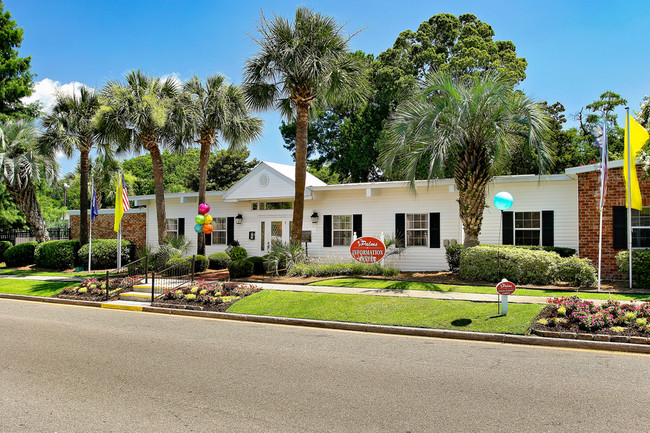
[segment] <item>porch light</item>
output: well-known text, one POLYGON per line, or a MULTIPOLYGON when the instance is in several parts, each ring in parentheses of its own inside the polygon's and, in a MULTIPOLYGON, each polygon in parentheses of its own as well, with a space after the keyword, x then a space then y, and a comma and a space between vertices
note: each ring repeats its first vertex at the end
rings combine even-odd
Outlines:
POLYGON ((311 216, 311 219, 312 223, 318 223, 319 216, 317 212, 315 211, 314 211, 311 216))
POLYGON ((238 214, 235 218, 236 225, 237 224, 242 224, 243 218, 243 217, 240 212, 240 214, 238 214))

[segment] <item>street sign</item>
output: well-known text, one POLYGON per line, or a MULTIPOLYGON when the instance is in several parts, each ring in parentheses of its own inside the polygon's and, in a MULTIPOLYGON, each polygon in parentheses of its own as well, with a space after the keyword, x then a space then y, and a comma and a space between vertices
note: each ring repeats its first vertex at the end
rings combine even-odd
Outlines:
POLYGON ((503 281, 502 281, 496 285, 496 292, 502 295, 509 295, 515 292, 515 284, 511 282, 504 279, 503 281))
POLYGON ((386 248, 383 242, 379 239, 372 237, 362 237, 355 240, 350 247, 350 253, 353 259, 362 263, 375 263, 381 260, 384 256, 386 252, 386 248))

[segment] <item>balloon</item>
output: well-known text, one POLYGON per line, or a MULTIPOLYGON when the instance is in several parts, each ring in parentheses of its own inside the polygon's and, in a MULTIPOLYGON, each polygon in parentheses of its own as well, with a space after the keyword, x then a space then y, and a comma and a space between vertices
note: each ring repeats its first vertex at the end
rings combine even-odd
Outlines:
POLYGON ((198 224, 204 224, 205 220, 205 216, 200 214, 195 217, 195 222, 198 224))
POLYGON ((503 210, 507 210, 512 206, 513 202, 513 198, 511 194, 505 191, 501 191, 495 195, 494 200, 494 204, 497 209, 503 210))
POLYGON ((213 220, 212 216, 208 214, 206 214, 204 218, 204 224, 211 224, 213 220))
POLYGON ((203 229, 203 225, 201 224, 196 224, 194 227, 195 232, 200 233, 202 233, 203 229))
POLYGON ((210 210, 210 206, 206 203, 201 203, 199 206, 199 213, 201 214, 205 214, 209 212, 210 210))
POLYGON ((204 224, 202 227, 202 231, 206 234, 210 234, 213 230, 214 227, 210 224, 204 224))

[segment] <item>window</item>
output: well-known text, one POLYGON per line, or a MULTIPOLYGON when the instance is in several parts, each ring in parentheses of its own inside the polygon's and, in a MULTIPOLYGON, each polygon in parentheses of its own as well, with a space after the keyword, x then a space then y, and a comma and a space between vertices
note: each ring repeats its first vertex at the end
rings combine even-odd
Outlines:
POLYGON ((640 211, 632 208, 632 248, 650 248, 650 207, 645 207, 640 211))
POLYGON ((351 245, 352 239, 352 215, 333 215, 332 218, 333 246, 347 246, 351 245))
POLYGON ((514 216, 515 220, 515 234, 514 245, 533 245, 538 246, 540 245, 541 225, 541 219, 540 212, 515 212, 514 216))
POLYGON ((251 202, 251 210, 276 210, 293 209, 293 202, 251 202))
POLYGON ((428 246, 428 214, 406 214, 406 246, 428 246))
POLYGON ((178 220, 177 218, 174 218, 170 219, 166 219, 166 229, 169 237, 170 236, 178 236, 178 220))
POLYGON ((218 245, 225 245, 227 242, 227 218, 223 217, 214 217, 212 224, 214 228, 212 235, 213 244, 218 245))

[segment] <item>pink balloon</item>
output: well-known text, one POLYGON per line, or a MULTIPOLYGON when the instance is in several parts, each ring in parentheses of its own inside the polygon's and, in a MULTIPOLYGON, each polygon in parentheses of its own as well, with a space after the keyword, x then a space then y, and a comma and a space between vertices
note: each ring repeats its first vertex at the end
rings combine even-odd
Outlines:
POLYGON ((204 214, 208 213, 210 210, 210 206, 206 203, 201 203, 199 206, 199 213, 204 214))

